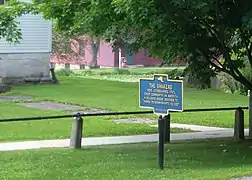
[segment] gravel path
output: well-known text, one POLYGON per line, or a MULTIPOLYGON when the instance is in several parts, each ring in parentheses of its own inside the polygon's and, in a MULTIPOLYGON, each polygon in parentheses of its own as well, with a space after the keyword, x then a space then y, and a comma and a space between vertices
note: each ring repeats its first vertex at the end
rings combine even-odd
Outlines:
POLYGON ((252 176, 246 176, 242 177, 236 178, 232 178, 229 180, 252 180, 252 176))
POLYGON ((34 98, 30 96, 0 96, 0 101, 16 101, 14 100, 20 101, 27 100, 31 100, 34 98))

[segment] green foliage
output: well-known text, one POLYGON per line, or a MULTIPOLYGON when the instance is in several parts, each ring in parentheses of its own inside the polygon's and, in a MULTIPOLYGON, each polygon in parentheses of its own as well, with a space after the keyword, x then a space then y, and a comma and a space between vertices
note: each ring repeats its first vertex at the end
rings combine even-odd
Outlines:
POLYGON ((169 79, 180 79, 180 77, 183 77, 184 71, 183 69, 171 69, 173 70, 167 69, 163 69, 165 70, 158 70, 154 73, 152 74, 167 74, 169 79))
MULTIPOLYGON (((102 76, 111 75, 112 73, 113 72, 105 71, 100 71, 102 72, 97 72, 98 75, 102 76)), ((94 70, 92 73, 94 74, 94 70)))
POLYGON ((75 72, 70 69, 59 69, 61 70, 57 70, 56 73, 58 76, 72 76, 74 73, 75 72))
POLYGON ((80 70, 76 70, 62 69, 56 72, 58 76, 64 76, 79 77, 95 79, 109 80, 113 81, 130 82, 138 82, 140 78, 152 78, 154 74, 167 74, 170 80, 171 79, 179 79, 183 78, 184 74, 184 70, 179 68, 173 69, 175 68, 167 69, 148 69, 143 68, 135 69, 122 69, 117 68, 113 69, 98 69, 80 70))
POLYGON ((127 69, 123 69, 117 68, 113 71, 113 74, 117 74, 121 75, 122 74, 126 74, 127 75, 132 73, 127 69))
MULTIPOLYGON (((220 74, 222 75, 218 76, 221 81, 221 89, 225 91, 225 92, 232 93, 236 93, 244 95, 247 95, 249 88, 248 88, 239 82, 235 81, 230 75, 226 74, 220 74)), ((251 82, 252 82, 252 73, 250 68, 249 67, 248 60, 245 59, 245 64, 244 68, 241 69, 241 71, 246 78, 247 79, 251 82)))
POLYGON ((8 42, 13 43, 19 43, 22 38, 21 28, 20 30, 19 25, 17 18, 25 14, 30 13, 37 13, 34 6, 31 4, 26 3, 24 2, 20 2, 16 0, 11 0, 2 5, 0 5, 0 39, 4 39, 8 42))
POLYGON ((194 60, 190 60, 188 65, 186 69, 184 71, 185 76, 189 77, 188 78, 188 84, 189 86, 197 88, 202 89, 210 88, 211 84, 211 78, 216 76, 214 75, 216 75, 214 71, 204 59, 203 60, 201 56, 192 56, 189 58, 194 60))
MULTIPOLYGON (((251 69, 247 66, 245 68, 241 70, 244 75, 246 78, 247 79, 251 82, 252 82, 252 73, 251 69)), ((243 85, 244 84, 239 84, 241 85, 240 92, 240 94, 247 95, 247 93, 249 89, 249 88, 243 85)))
POLYGON ((217 77, 220 79, 221 83, 221 89, 225 92, 234 94, 237 93, 239 94, 241 88, 240 83, 234 80, 230 75, 226 74, 222 74, 217 77))
POLYGON ((172 0, 168 1, 160 0, 156 1, 142 0, 134 1, 136 0, 87 0, 85 1, 77 0, 73 2, 68 0, 58 1, 49 0, 45 1, 35 0, 34 1, 46 18, 55 20, 59 29, 67 31, 71 34, 78 33, 84 33, 95 36, 104 38, 117 46, 127 43, 130 47, 136 50, 140 48, 147 48, 149 53, 153 56, 165 59, 171 59, 176 56, 187 57, 197 53, 201 56, 203 63, 207 67, 204 71, 197 67, 197 58, 189 58, 191 66, 195 66, 194 71, 206 77, 202 79, 206 84, 212 72, 208 67, 215 71, 221 71, 228 74, 248 88, 252 89, 252 82, 246 78, 240 70, 244 65, 243 57, 248 57, 250 70, 252 66, 252 22, 252 1, 238 0, 217 0, 213 1, 205 0, 190 0, 186 1, 182 0, 172 0), (224 62, 219 61, 219 56, 223 56, 224 62))
POLYGON ((81 71, 81 74, 89 76, 90 75, 95 75, 94 71, 90 70, 85 70, 81 71))

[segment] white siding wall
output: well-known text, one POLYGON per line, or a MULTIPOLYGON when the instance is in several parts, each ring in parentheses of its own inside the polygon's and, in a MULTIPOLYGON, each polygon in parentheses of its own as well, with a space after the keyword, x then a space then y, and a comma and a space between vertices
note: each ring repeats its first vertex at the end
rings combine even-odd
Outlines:
MULTIPOLYGON (((52 26, 51 22, 43 19, 42 15, 32 15, 28 14, 19 18, 18 20, 20 23, 20 27, 22 31, 22 38, 21 43, 17 44, 10 44, 3 40, 0 40, 0 78, 6 78, 10 79, 21 78, 21 79, 29 77, 49 77, 50 59, 50 54, 52 47, 52 26)), ((21 0, 27 2, 31 2, 31 0, 21 0)))
POLYGON ((10 44, 3 40, 0 40, 0 53, 31 53, 40 52, 38 53, 47 52, 51 52, 51 48, 52 46, 51 42, 52 34, 52 25, 50 21, 44 20, 42 16, 40 15, 32 15, 28 14, 23 16, 18 19, 20 23, 20 27, 22 31, 22 38, 21 43, 17 44, 10 44))

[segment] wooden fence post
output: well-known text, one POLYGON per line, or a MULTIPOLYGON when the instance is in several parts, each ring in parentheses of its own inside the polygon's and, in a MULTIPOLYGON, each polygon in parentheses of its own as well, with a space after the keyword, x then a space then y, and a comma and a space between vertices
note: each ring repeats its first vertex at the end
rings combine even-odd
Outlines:
POLYGON ((72 124, 72 129, 70 143, 70 148, 73 148, 78 149, 82 147, 81 143, 82 139, 83 123, 83 119, 80 115, 79 113, 78 116, 73 119, 72 124))
POLYGON ((244 138, 244 111, 240 108, 238 108, 235 112, 235 119, 234 134, 235 139, 239 140, 243 140, 244 138))
POLYGON ((168 114, 168 115, 163 117, 164 123, 164 142, 166 143, 170 143, 170 114, 168 114))

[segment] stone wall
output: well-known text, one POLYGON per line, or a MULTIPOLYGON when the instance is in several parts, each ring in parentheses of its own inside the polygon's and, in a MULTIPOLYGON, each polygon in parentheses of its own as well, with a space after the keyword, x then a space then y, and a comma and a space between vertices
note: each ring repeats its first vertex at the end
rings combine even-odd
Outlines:
POLYGON ((38 79, 45 78, 49 78, 50 76, 50 63, 49 61, 50 57, 50 53, 15 53, 11 54, 0 54, 0 79, 2 79, 3 83, 7 83, 6 82, 14 84, 15 83, 21 82, 26 78, 34 78, 38 79))

